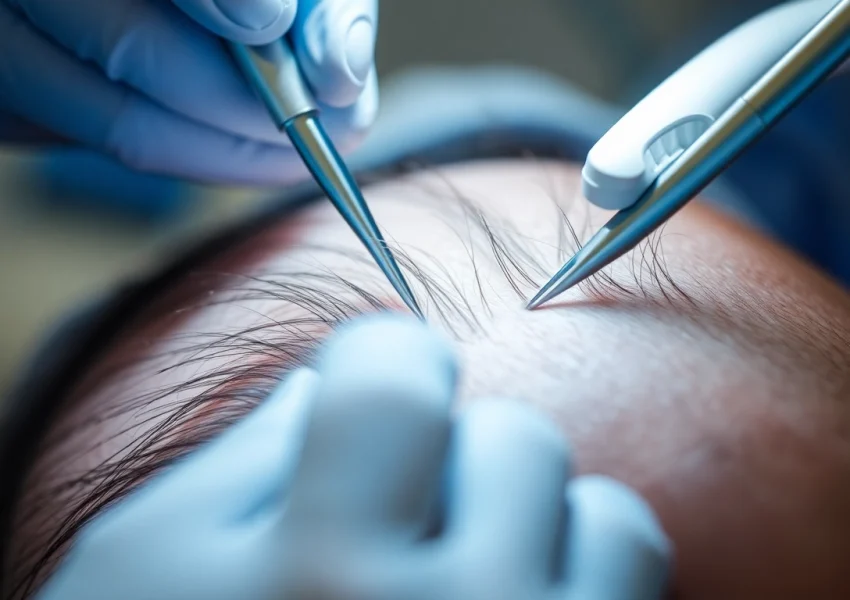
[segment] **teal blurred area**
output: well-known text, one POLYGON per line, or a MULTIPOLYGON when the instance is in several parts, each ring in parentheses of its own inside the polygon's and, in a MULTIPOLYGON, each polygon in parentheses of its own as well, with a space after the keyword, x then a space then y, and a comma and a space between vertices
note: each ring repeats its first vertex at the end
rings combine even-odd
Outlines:
MULTIPOLYGON (((124 276, 159 261, 188 241, 241 216, 269 192, 183 186, 181 182, 142 178, 123 171, 120 165, 74 154, 52 154, 6 147, 0 155, 0 391, 6 386, 41 334, 62 314, 82 300, 105 289, 124 276), (156 199, 148 208, 140 190, 156 199)), ((634 101, 695 52, 740 21, 773 3, 763 0, 382 0, 378 62, 384 80, 411 67, 428 65, 509 64, 543 69, 562 77, 600 97, 625 106, 634 101)))

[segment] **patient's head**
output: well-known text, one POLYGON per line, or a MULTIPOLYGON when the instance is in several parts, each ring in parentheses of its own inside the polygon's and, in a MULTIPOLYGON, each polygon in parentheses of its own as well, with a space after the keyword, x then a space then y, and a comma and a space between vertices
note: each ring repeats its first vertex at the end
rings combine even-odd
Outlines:
MULTIPOLYGON (((634 486, 649 499, 678 548, 675 588, 682 598, 837 598, 850 596, 850 510, 850 302, 846 293, 796 257, 707 207, 692 204, 673 219, 659 237, 545 310, 525 312, 523 303, 606 217, 577 196, 579 175, 572 164, 507 161, 470 164, 398 178, 365 189, 374 213, 407 273, 431 324, 455 339, 463 369, 463 397, 510 396, 541 406, 559 422, 573 444, 581 471, 608 473, 634 486)), ((16 525, 12 570, 19 581, 38 564, 50 565, 82 522, 199 441, 209 438, 260 401, 285 371, 310 360, 315 346, 339 322, 361 312, 404 309, 329 203, 318 202, 285 221, 270 224, 246 242, 210 260, 131 322, 119 341, 70 394, 65 409, 51 428, 27 484, 16 525)))

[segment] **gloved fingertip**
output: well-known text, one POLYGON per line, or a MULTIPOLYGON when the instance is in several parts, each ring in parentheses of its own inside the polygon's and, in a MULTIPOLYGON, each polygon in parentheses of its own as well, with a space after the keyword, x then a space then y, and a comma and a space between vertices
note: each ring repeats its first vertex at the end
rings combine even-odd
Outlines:
POLYGON ((436 402, 441 410, 447 408, 453 397, 458 378, 458 369, 455 356, 448 342, 437 333, 414 317, 396 314, 366 316, 342 327, 321 352, 317 370, 323 376, 322 388, 339 385, 349 387, 348 397, 359 396, 350 386, 356 386, 362 391, 373 389, 389 396, 397 394, 407 397, 414 395, 426 402, 436 402))
POLYGON ((364 3, 353 2, 344 10, 331 10, 331 6, 321 5, 305 16, 300 15, 298 24, 294 30, 296 50, 303 68, 319 100, 326 105, 339 108, 352 105, 362 93, 374 68, 377 27, 377 18, 364 3))
POLYGON ((592 475, 578 478, 568 484, 566 497, 569 508, 566 551, 564 557, 565 586, 571 598, 630 598, 636 600, 656 600, 665 597, 671 574, 673 548, 650 505, 631 488, 608 477, 592 475))
POLYGON ((375 29, 371 20, 365 17, 359 17, 348 29, 345 45, 345 58, 349 73, 355 83, 361 85, 365 83, 374 63, 375 45, 375 29))
POLYGON ((287 375, 272 392, 266 403, 276 403, 287 402, 287 399, 294 396, 299 397, 309 395, 311 391, 318 382, 319 377, 315 370, 305 367, 300 367, 287 375))
POLYGON ((646 549, 661 559, 669 562, 673 553, 673 546, 663 529, 655 513, 649 503, 636 492, 626 485, 609 477, 598 475, 588 475, 576 479, 568 486, 568 495, 572 503, 600 515, 600 519, 609 523, 622 534, 636 540, 646 549))
POLYGON ((256 0, 249 2, 242 0, 214 0, 221 12, 238 26, 256 31, 268 28, 279 19, 284 9, 284 3, 279 0, 256 0))
POLYGON ((228 442, 237 444, 266 435, 277 436, 281 427, 301 419, 309 407, 320 379, 317 372, 308 368, 300 368, 287 374, 262 403, 243 419, 226 432, 219 440, 219 446, 228 442))
POLYGON ((296 0, 174 0, 177 5, 198 22, 215 34, 240 43, 259 45, 270 43, 286 34, 296 17, 297 5, 296 0))

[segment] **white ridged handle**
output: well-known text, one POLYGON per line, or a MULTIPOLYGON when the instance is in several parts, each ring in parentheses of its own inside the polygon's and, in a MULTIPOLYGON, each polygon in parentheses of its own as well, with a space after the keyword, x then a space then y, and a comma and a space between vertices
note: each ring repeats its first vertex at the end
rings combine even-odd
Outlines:
POLYGON ((585 197, 601 208, 616 210, 626 208, 636 202, 662 171, 702 135, 723 112, 763 75, 835 5, 835 0, 803 0, 774 8, 754 18, 725 36, 699 54, 655 89, 619 121, 591 150, 583 170, 583 189, 585 197))

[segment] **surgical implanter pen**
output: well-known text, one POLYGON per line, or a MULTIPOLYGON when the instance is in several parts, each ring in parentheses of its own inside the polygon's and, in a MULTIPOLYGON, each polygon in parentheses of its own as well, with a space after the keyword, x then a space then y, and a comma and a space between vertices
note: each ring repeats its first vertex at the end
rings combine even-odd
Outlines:
POLYGON ((310 173, 369 252, 391 284, 411 311, 421 319, 423 315, 396 261, 383 238, 356 182, 318 119, 318 109, 304 80, 289 42, 283 39, 269 45, 256 47, 226 42, 238 66, 269 112, 276 126, 287 134, 310 173))
POLYGON ((670 218, 728 166, 733 160, 779 120, 850 56, 850 0, 841 0, 759 80, 751 87, 676 160, 658 178, 634 205, 617 213, 536 295, 528 304, 529 309, 537 308, 596 273, 632 249, 670 218))

